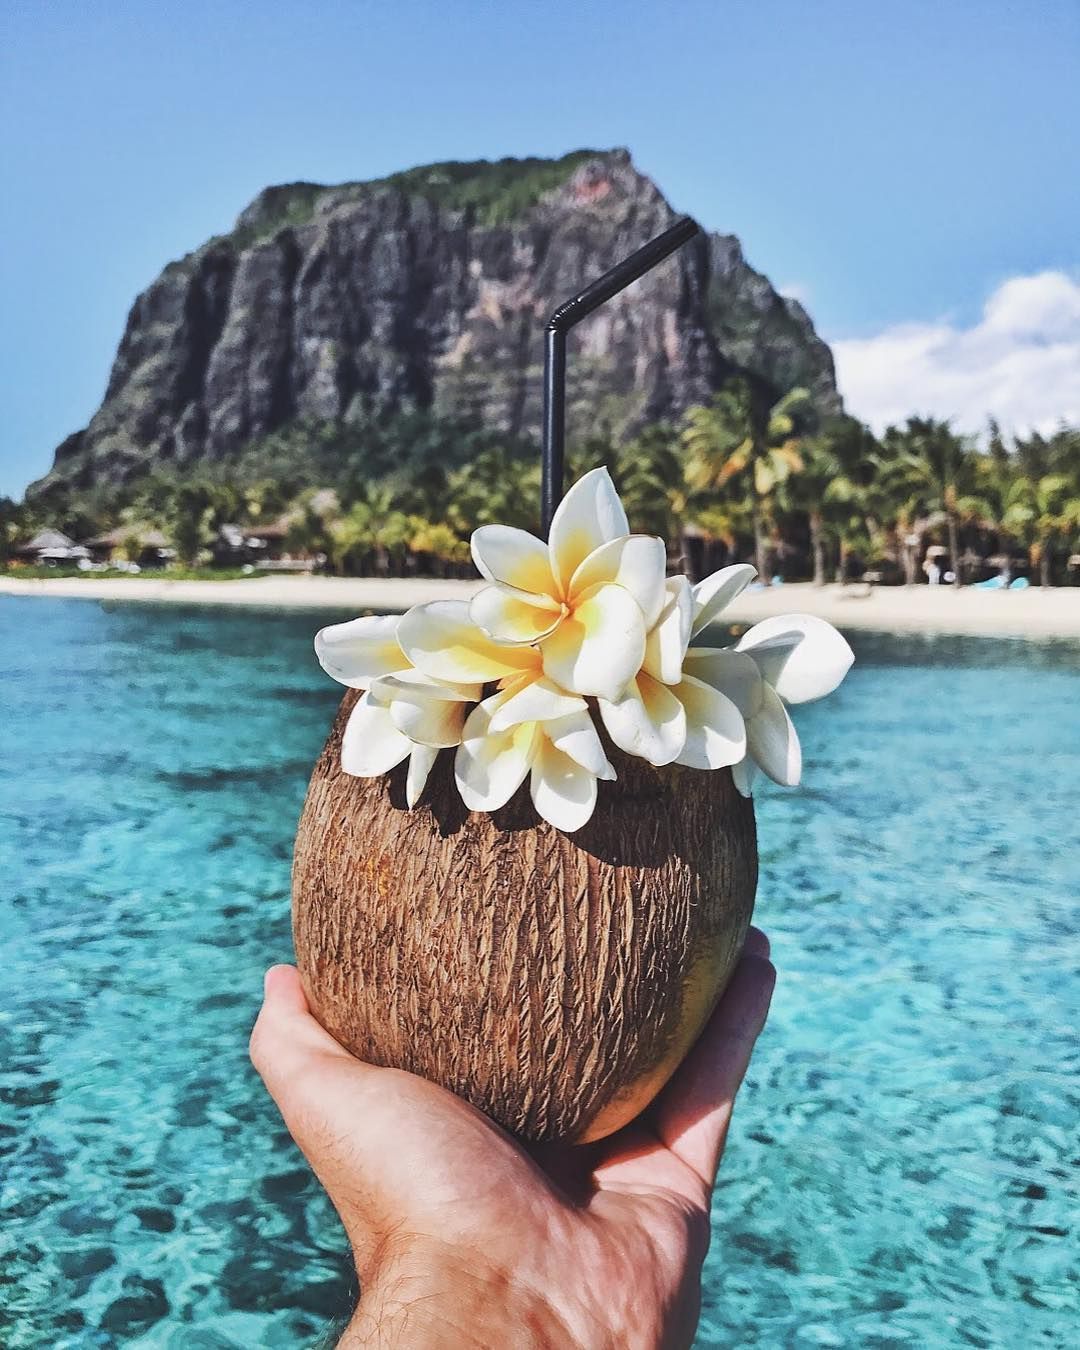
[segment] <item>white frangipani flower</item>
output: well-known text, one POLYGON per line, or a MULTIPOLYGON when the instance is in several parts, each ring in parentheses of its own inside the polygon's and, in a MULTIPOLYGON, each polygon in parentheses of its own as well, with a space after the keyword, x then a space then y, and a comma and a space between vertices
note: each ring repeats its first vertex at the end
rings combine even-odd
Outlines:
POLYGON ((470 617, 490 637, 501 644, 538 647, 545 674, 572 693, 617 698, 643 664, 647 632, 654 626, 665 603, 666 548, 658 537, 630 534, 627 518, 606 469, 600 468, 585 474, 568 492, 555 512, 547 544, 524 530, 496 525, 482 526, 473 533, 471 548, 476 567, 490 583, 471 600, 470 617))
POLYGON ((442 601, 416 606, 401 617, 369 617, 324 628, 314 642, 321 665, 339 682, 363 691, 346 724, 340 760, 345 773, 379 776, 408 758, 406 796, 410 808, 419 798, 440 749, 456 747, 454 780, 468 809, 492 812, 507 804, 528 777, 536 813, 559 830, 576 831, 593 816, 600 780, 616 778, 593 718, 596 710, 614 746, 658 766, 674 763, 700 769, 730 768, 739 791, 748 796, 759 768, 780 784, 795 785, 801 775, 801 748, 785 705, 820 698, 839 685, 854 657, 842 635, 823 620, 800 614, 771 618, 751 628, 734 648, 690 646, 757 574, 746 563, 727 566, 693 586, 683 575, 666 579, 666 550, 661 539, 629 534, 627 519, 606 470, 598 468, 575 483, 556 512, 547 544, 522 530, 487 525, 473 533, 473 557, 488 583, 470 602, 442 601))
POLYGON ((757 575, 752 565, 736 564, 720 570, 692 587, 684 576, 673 577, 665 583, 666 604, 647 636, 645 657, 640 670, 617 700, 598 699, 602 720, 614 743, 625 752, 643 757, 656 766, 673 762, 707 770, 737 764, 746 753, 746 736, 738 708, 723 691, 699 679, 684 666, 691 638, 715 620, 723 608, 757 575))
POLYGON ((469 604, 464 601, 437 601, 415 606, 400 618, 397 630, 397 640, 409 663, 432 679, 447 682, 485 683, 513 678, 526 672, 541 673, 541 659, 539 653, 533 649, 496 643, 470 619, 469 604))
POLYGON ((750 795, 759 768, 780 785, 793 786, 800 781, 802 762, 800 741, 783 702, 796 704, 824 697, 838 687, 855 658, 849 645, 836 628, 815 616, 796 614, 769 618, 751 628, 733 649, 692 648, 687 652, 686 667, 697 678, 728 695, 745 719, 747 755, 731 769, 736 786, 745 797, 750 795))
POLYGON ((348 687, 366 689, 374 679, 409 669, 411 664, 398 643, 397 632, 400 615, 367 616, 326 627, 317 632, 314 641, 315 652, 322 668, 336 681, 348 687))
POLYGON ((766 619, 751 627, 737 643, 736 650, 747 653, 755 660, 764 678, 788 704, 797 704, 817 700, 834 691, 841 683, 854 661, 854 652, 839 631, 826 621, 808 614, 789 614, 766 619))
POLYGON ((323 628, 315 637, 315 650, 321 665, 337 682, 365 691, 350 714, 342 739, 341 764, 344 772, 361 777, 377 777, 409 758, 405 795, 410 808, 418 801, 440 748, 458 746, 469 706, 483 697, 480 682, 449 682, 432 679, 415 669, 398 642, 397 633, 401 620, 396 616, 371 616, 323 628))
POLYGON ((690 637, 695 637, 709 625, 715 622, 723 611, 757 576, 756 568, 749 564, 732 564, 718 570, 692 587, 694 609, 690 637))
POLYGON ((455 759, 455 775, 459 791, 469 810, 496 811, 511 799, 528 774, 530 778, 530 794, 537 813, 556 828, 573 833, 590 819, 597 801, 597 779, 614 780, 615 772, 607 759, 584 698, 566 693, 546 679, 523 675, 481 703, 469 715, 455 759))

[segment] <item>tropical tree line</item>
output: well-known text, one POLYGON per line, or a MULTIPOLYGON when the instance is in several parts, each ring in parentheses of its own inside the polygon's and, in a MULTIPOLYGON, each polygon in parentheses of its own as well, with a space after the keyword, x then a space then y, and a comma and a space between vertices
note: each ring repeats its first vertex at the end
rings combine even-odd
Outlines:
MULTIPOLYGON (((697 575, 735 558, 754 561, 762 577, 810 578, 818 583, 870 574, 884 581, 918 583, 931 559, 960 586, 996 574, 1027 574, 1040 585, 1080 584, 1080 428, 1063 425, 1053 432, 1006 438, 992 421, 982 440, 959 434, 947 421, 915 416, 877 436, 852 416, 819 417, 808 392, 797 388, 776 401, 762 385, 739 378, 673 425, 656 424, 621 442, 602 429, 569 452, 569 477, 602 463, 610 467, 635 529, 664 536, 697 575)), ((388 428, 294 427, 269 440, 242 466, 245 477, 152 474, 105 501, 47 495, 26 506, 0 501, 0 546, 10 550, 36 527, 50 525, 81 537, 120 524, 138 533, 152 528, 169 538, 178 560, 191 564, 211 557, 223 526, 286 523, 285 550, 339 574, 469 573, 468 537, 478 525, 499 522, 535 530, 540 473, 535 448, 412 413, 388 428)))

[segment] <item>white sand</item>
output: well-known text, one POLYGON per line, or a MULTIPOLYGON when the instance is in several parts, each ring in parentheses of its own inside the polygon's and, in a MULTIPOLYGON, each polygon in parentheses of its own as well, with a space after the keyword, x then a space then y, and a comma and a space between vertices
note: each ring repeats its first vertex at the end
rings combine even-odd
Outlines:
MULTIPOLYGON (((807 582, 745 592, 724 615, 733 622, 745 624, 776 613, 805 612, 821 616, 841 628, 887 631, 1030 637, 1080 637, 1080 588, 995 592, 947 587, 877 588, 865 596, 862 588, 814 587, 807 582)), ((112 578, 23 579, 0 576, 0 595, 73 597, 93 600, 253 605, 292 608, 334 609, 359 614, 369 610, 395 612, 429 599, 468 598, 480 584, 472 581, 268 576, 226 581, 173 581, 152 577, 112 578)))

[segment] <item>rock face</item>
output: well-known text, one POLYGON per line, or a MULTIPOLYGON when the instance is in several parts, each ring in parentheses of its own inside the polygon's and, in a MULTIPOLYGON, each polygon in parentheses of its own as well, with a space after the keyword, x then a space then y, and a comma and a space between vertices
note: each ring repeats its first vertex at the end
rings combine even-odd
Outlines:
MULTIPOLYGON (((267 189, 242 213, 233 232, 170 264, 132 307, 102 405, 86 428, 58 446, 53 470, 35 488, 64 480, 78 487, 123 483, 153 468, 233 460, 252 442, 298 419, 329 420, 416 408, 471 418, 514 435, 534 435, 539 428, 543 329, 555 306, 676 219, 657 186, 635 169, 626 151, 576 153, 563 160, 433 166, 374 183, 327 188, 305 183, 267 189), (484 187, 497 172, 499 193, 484 187)), ((754 372, 782 392, 799 383, 810 388, 823 412, 839 409, 831 356, 799 304, 782 297, 746 263, 734 236, 702 235, 578 327, 571 336, 568 411, 571 433, 604 423, 618 435, 655 418, 674 417, 711 394, 736 367, 754 372)))

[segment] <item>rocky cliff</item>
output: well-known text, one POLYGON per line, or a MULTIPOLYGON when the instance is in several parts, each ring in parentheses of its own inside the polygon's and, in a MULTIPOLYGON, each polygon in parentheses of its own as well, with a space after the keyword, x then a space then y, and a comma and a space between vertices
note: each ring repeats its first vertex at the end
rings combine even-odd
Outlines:
MULTIPOLYGON (((159 467, 240 461, 245 447, 294 421, 347 419, 416 408, 474 420, 516 436, 535 434, 539 426, 543 328, 555 306, 677 218, 657 187, 620 151, 576 153, 557 161, 530 160, 434 165, 375 182, 326 187, 304 183, 266 189, 241 215, 234 230, 169 266, 133 304, 102 404, 87 427, 58 447, 52 472, 34 488, 63 481, 76 488, 117 485, 159 467)), ((747 264, 734 236, 702 235, 576 328, 570 342, 569 411, 570 428, 582 433, 600 420, 619 433, 649 420, 674 416, 711 394, 736 367, 753 372, 783 391, 797 384, 808 386, 825 412, 839 408, 830 353, 799 304, 781 296, 747 264)))

